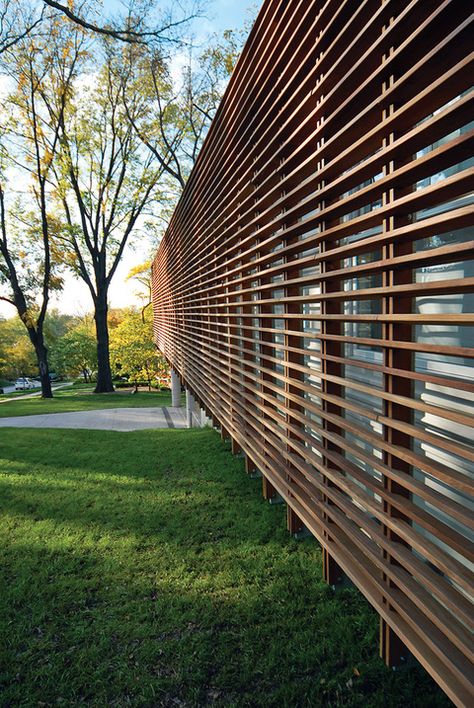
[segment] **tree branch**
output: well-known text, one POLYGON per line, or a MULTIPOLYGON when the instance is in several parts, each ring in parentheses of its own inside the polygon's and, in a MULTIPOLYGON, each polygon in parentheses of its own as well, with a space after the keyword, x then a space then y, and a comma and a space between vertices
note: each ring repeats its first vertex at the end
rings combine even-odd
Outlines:
POLYGON ((41 13, 41 15, 33 24, 18 35, 14 36, 10 40, 7 36, 4 40, 4 44, 0 46, 0 54, 6 52, 19 43, 25 38, 30 35, 37 26, 43 21, 44 17, 44 7, 41 13))
POLYGON ((166 34, 168 32, 188 22, 193 16, 197 18, 197 14, 167 24, 156 30, 149 30, 137 31, 132 29, 120 30, 115 30, 110 27, 103 27, 90 22, 80 17, 67 6, 60 3, 55 0, 42 0, 46 5, 61 12, 71 21, 89 31, 116 39, 129 44, 146 44, 148 39, 158 39, 162 41, 176 42, 176 40, 166 34))

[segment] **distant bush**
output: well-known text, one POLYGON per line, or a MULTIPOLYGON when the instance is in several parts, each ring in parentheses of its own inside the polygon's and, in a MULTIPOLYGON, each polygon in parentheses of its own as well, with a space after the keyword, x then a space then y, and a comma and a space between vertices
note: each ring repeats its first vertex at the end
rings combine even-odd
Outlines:
POLYGON ((114 381, 114 386, 116 389, 120 389, 129 388, 133 385, 126 381, 114 381))
MULTIPOLYGON (((147 381, 130 382, 124 381, 114 381, 114 387, 117 389, 131 388, 136 386, 140 387, 144 387, 148 388, 149 385, 147 381)), ((151 383, 151 388, 155 390, 169 390, 169 388, 161 385, 158 381, 151 383)))

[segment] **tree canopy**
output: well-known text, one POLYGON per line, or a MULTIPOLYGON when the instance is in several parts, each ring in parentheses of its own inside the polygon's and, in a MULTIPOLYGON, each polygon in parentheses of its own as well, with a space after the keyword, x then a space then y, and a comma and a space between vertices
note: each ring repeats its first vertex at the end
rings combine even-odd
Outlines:
MULTIPOLYGON (((136 244, 155 247, 198 155, 239 50, 240 37, 231 31, 199 52, 181 41, 180 31, 202 8, 201 1, 167 4, 153 0, 132 0, 116 18, 98 20, 101 3, 93 0, 77 3, 73 0, 5 0, 0 10, 0 70, 5 109, 0 119, 0 299, 14 306, 33 346, 45 396, 52 396, 45 324, 52 294, 61 290, 66 271, 85 282, 93 303, 96 346, 97 391, 113 391, 109 344, 109 289, 125 253, 136 244), (176 60, 184 64, 183 70, 177 73, 176 60)), ((147 323, 149 297, 142 310, 142 324, 147 323)), ((87 342, 76 333, 76 345, 79 350, 87 342)), ((92 356, 82 370, 90 370, 92 356)))
POLYGON ((14 87, 5 103, 7 109, 5 121, 0 128, 0 283, 5 289, 0 298, 15 307, 35 350, 44 398, 52 396, 47 355, 43 329, 51 291, 61 287, 61 258, 55 243, 59 223, 53 207, 52 180, 54 173, 54 162, 59 152, 62 123, 83 52, 83 37, 69 28, 61 18, 50 20, 48 37, 32 38, 27 36, 18 43, 4 66, 14 87), (23 174, 23 183, 26 188, 18 191, 9 175, 10 170, 20 170, 23 174))
POLYGON ((160 354, 153 342, 153 323, 150 309, 143 316, 139 310, 131 309, 126 314, 122 321, 111 331, 111 357, 116 373, 123 375, 131 382, 137 384, 144 381, 150 386, 154 382, 164 385, 169 385, 169 369, 165 359, 160 354))
POLYGON ((123 3, 121 11, 101 22, 96 18, 104 13, 103 3, 96 0, 84 2, 49 0, 3 0, 0 9, 0 55, 15 48, 17 44, 28 37, 47 36, 47 23, 56 18, 62 18, 78 29, 85 31, 91 36, 102 37, 129 44, 138 44, 150 46, 176 45, 182 42, 182 32, 192 19, 202 16, 205 3, 200 0, 189 0, 182 2, 156 2, 156 0, 130 0, 129 4, 123 3))

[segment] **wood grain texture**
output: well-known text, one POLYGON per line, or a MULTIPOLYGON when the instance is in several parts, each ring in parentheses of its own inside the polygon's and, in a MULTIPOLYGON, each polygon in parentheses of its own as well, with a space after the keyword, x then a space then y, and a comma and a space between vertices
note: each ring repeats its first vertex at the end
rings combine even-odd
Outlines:
POLYGON ((323 547, 325 578, 333 585, 346 573, 381 616, 381 653, 388 664, 401 663, 411 651, 458 706, 473 703, 472 602, 474 549, 472 504, 474 395, 474 264, 474 168, 473 15, 461 0, 287 0, 265 0, 152 267, 155 343, 237 453, 245 453, 247 472, 263 475, 263 494, 270 501, 280 496, 288 505, 288 529, 294 534, 307 527, 323 547))

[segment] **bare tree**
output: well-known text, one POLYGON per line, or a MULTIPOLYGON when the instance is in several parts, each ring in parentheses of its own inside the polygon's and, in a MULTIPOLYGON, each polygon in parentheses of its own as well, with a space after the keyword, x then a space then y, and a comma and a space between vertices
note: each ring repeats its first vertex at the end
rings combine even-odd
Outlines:
POLYGON ((196 56, 195 50, 190 47, 180 79, 176 78, 160 51, 147 47, 130 47, 122 53, 121 62, 115 68, 123 78, 123 100, 129 121, 139 138, 160 164, 174 188, 177 198, 186 184, 187 178, 196 160, 240 51, 242 40, 241 34, 227 30, 221 39, 214 37, 207 49, 196 56))

